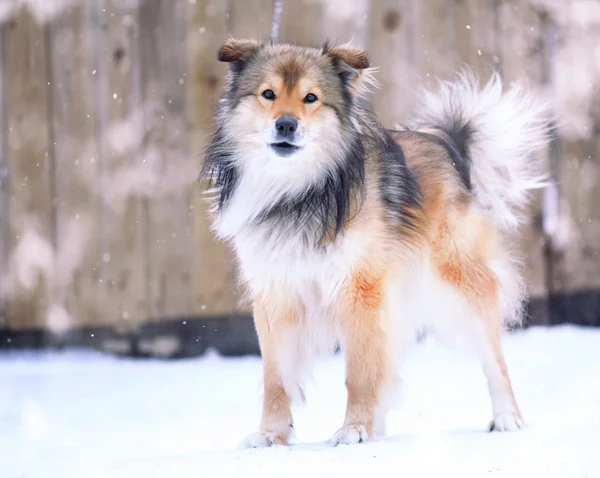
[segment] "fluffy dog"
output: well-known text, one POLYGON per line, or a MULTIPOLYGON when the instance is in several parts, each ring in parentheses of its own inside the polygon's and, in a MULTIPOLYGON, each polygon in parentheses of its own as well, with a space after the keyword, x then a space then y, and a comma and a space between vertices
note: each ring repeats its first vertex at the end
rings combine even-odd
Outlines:
POLYGON ((373 80, 367 53, 350 45, 316 48, 232 38, 220 48, 217 59, 230 65, 226 90, 220 102, 215 129, 206 153, 201 177, 210 184, 211 215, 216 236, 231 244, 239 263, 240 278, 252 303, 264 370, 264 403, 259 431, 247 439, 250 446, 288 444, 293 431, 292 402, 304 399, 303 385, 314 355, 341 345, 346 361, 347 408, 344 423, 332 438, 333 443, 357 443, 385 433, 385 419, 403 351, 420 329, 431 329, 446 337, 458 338, 478 353, 489 388, 494 416, 489 430, 505 431, 518 429, 524 424, 513 393, 501 347, 503 326, 520 322, 524 290, 518 257, 510 243, 523 219, 531 189, 543 186, 544 175, 534 153, 546 146, 550 130, 545 108, 529 91, 516 87, 504 92, 497 74, 481 89, 472 73, 461 73, 454 82, 441 82, 436 91, 424 92, 412 126, 398 130, 384 129, 366 99, 373 80))

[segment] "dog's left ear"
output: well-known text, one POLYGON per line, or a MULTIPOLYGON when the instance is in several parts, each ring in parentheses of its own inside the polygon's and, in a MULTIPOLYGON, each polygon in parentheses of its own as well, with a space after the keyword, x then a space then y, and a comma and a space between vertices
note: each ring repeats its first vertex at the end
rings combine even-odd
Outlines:
POLYGON ((351 87, 356 92, 360 94, 365 93, 368 89, 368 85, 376 85, 370 66, 370 61, 366 52, 361 49, 348 44, 337 46, 330 48, 326 43, 323 49, 324 54, 333 58, 335 66, 343 83, 351 87))
POLYGON ((247 54, 253 54, 259 49, 260 45, 257 41, 249 39, 240 39, 230 38, 219 49, 217 57, 219 61, 231 63, 238 60, 247 54))
POLYGON ((326 49, 326 53, 338 60, 341 60, 354 70, 362 70, 368 68, 370 65, 370 61, 366 52, 359 48, 353 47, 348 44, 346 45, 337 46, 330 49, 326 49))

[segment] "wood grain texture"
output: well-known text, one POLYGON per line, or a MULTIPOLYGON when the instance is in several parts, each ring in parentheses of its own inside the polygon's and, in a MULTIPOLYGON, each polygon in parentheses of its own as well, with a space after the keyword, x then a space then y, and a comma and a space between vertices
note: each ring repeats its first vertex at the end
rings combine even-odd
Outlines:
MULTIPOLYGON (((192 155, 197 161, 197 172, 200 170, 203 152, 209 135, 214 126, 214 116, 218 97, 222 91, 227 67, 216 60, 216 53, 229 34, 226 17, 229 12, 225 3, 218 0, 202 0, 190 5, 188 32, 188 49, 189 75, 187 95, 188 110, 187 114, 190 125, 192 155)), ((216 240, 210 228, 206 202, 202 196, 202 185, 196 184, 193 193, 194 246, 195 295, 194 312, 200 315, 215 315, 228 314, 238 309, 239 298, 235 284, 235 265, 232 253, 224 244, 216 240)))
MULTIPOLYGON (((600 288, 600 212, 598 206, 600 202, 600 186, 596 179, 600 174, 600 141, 597 136, 587 138, 562 140, 562 158, 558 165, 557 177, 559 184, 559 198, 563 225, 562 225, 564 237, 552 242, 552 261, 551 290, 554 295, 581 290, 595 290, 600 288)), ((594 126, 600 130, 600 122, 594 126)))
POLYGON ((50 95, 48 63, 47 32, 45 25, 39 25, 26 9, 22 8, 17 14, 2 26, 4 90, 5 121, 7 126, 6 160, 10 177, 9 197, 10 221, 10 243, 12 248, 14 273, 12 277, 15 288, 9 304, 9 323, 11 327, 25 328, 45 325, 49 287, 53 272, 52 265, 55 240, 54 215, 53 153, 50 126, 50 95))
MULTIPOLYGON (((499 56, 498 69, 507 88, 516 83, 528 85, 540 93, 548 88, 547 66, 549 51, 544 39, 545 33, 545 26, 537 11, 530 7, 509 2, 501 2, 497 10, 499 46, 499 56)), ((538 190, 533 193, 532 203, 528 211, 529 220, 521 229, 518 246, 523 253, 524 263, 524 272, 530 296, 535 297, 539 312, 535 320, 539 323, 547 323, 549 319, 547 308, 548 304, 548 272, 545 248, 546 240, 542 226, 543 220, 543 203, 544 191, 538 190)), ((546 168, 550 168, 549 149, 538 154, 538 160, 542 161, 546 168)))
MULTIPOLYGON (((577 2, 568 1, 562 11, 563 17, 557 20, 543 11, 552 33, 552 64, 553 94, 559 103, 557 110, 565 113, 565 118, 570 120, 575 111, 564 103, 573 102, 578 110, 574 120, 580 127, 570 128, 568 124, 561 124, 559 130, 561 136, 556 157, 554 161, 557 183, 560 224, 551 238, 551 291, 553 296, 573 292, 598 290, 600 285, 600 176, 600 91, 597 84, 589 83, 590 65, 594 65, 593 50, 583 47, 593 35, 593 30, 578 20, 581 13, 577 2), (585 86, 590 87, 586 94, 585 86)), ((599 313, 590 306, 572 302, 566 304, 567 309, 571 309, 573 314, 583 316, 585 321, 593 323, 599 313)))
POLYGON ((492 71, 496 69, 499 61, 498 48, 496 0, 454 0, 453 11, 457 67, 467 64, 484 82, 491 75, 492 71))
POLYGON ((116 0, 94 0, 93 6, 97 69, 93 72, 99 113, 98 131, 101 173, 91 184, 102 198, 102 215, 99 233, 102 244, 102 267, 99 287, 97 291, 103 303, 103 317, 118 329, 132 330, 149 317, 147 224, 147 209, 143 195, 145 183, 145 170, 142 155, 143 127, 142 116, 139 41, 140 35, 139 12, 135 3, 116 0))
POLYGON ((406 122, 413 104, 416 87, 416 72, 414 44, 412 40, 415 34, 414 25, 414 0, 372 0, 369 15, 369 36, 368 41, 371 64, 379 69, 375 76, 381 86, 373 94, 373 105, 385 127, 393 127, 398 123, 402 124, 406 122))
POLYGON ((168 3, 160 0, 146 0, 140 7, 141 34, 140 39, 142 93, 144 133, 143 154, 145 164, 156 183, 147 200, 148 218, 148 273, 150 300, 150 316, 153 320, 190 315, 193 311, 192 255, 193 251, 192 223, 190 211, 191 201, 191 192, 196 174, 195 162, 189 151, 185 119, 185 85, 188 76, 185 45, 186 35, 187 0, 176 0, 168 3))
MULTIPOLYGON (((51 72, 52 134, 54 146, 54 171, 57 245, 55 263, 57 274, 53 287, 52 299, 57 306, 66 306, 70 322, 79 326, 103 323, 112 319, 104 315, 101 295, 97 293, 101 286, 102 250, 99 232, 101 224, 101 198, 94 192, 94 182, 101 172, 96 134, 99 120, 94 78, 96 69, 94 27, 90 0, 86 0, 62 12, 49 27, 49 49, 51 57, 51 72)), ((65 324, 54 324, 61 328, 65 324)))
POLYGON ((9 239, 10 235, 9 214, 9 181, 8 166, 6 156, 6 136, 7 128, 5 116, 4 97, 3 40, 3 36, 0 32, 0 330, 5 330, 8 326, 8 304, 7 297, 8 293, 5 282, 8 277, 9 271, 8 267, 9 263, 10 247, 9 239))
POLYGON ((456 46, 453 2, 448 0, 430 0, 426 2, 413 2, 414 9, 415 35, 413 35, 416 74, 419 85, 429 88, 435 86, 438 79, 450 79, 456 72, 456 46))

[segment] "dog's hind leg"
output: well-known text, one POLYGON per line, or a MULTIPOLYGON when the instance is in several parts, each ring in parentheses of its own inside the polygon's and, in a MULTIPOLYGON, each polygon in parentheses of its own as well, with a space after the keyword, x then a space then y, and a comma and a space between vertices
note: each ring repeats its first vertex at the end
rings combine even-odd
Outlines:
POLYGON ((513 391, 507 368, 501 347, 502 319, 500 301, 501 290, 498 278, 487 264, 484 254, 473 249, 467 253, 455 246, 461 238, 446 229, 434 244, 436 248, 433 256, 437 271, 442 281, 451 286, 451 293, 457 296, 458 303, 466 305, 464 310, 447 318, 446 333, 451 335, 457 333, 467 338, 468 344, 479 356, 487 382, 492 403, 493 417, 489 429, 496 431, 510 431, 520 429, 524 424, 513 391))
POLYGON ((489 425, 489 431, 513 431, 523 427, 523 422, 513 391, 507 368, 501 347, 501 328, 486 320, 484 324, 484 328, 479 347, 479 354, 488 385, 493 411, 493 419, 489 425))

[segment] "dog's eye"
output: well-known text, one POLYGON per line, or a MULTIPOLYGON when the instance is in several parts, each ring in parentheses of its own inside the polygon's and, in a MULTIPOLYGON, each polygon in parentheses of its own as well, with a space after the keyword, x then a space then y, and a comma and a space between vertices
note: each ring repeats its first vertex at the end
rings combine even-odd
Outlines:
POLYGON ((313 103, 317 101, 317 99, 318 99, 316 95, 312 93, 308 93, 303 100, 304 103, 313 103))
POLYGON ((273 91, 270 89, 266 89, 268 90, 263 91, 261 95, 264 98, 271 101, 275 99, 275 95, 273 91))

